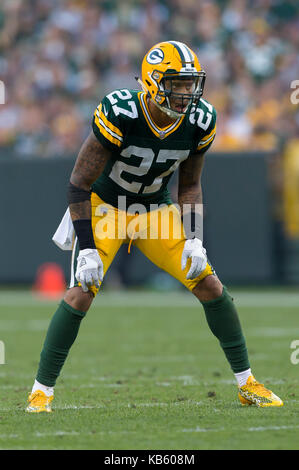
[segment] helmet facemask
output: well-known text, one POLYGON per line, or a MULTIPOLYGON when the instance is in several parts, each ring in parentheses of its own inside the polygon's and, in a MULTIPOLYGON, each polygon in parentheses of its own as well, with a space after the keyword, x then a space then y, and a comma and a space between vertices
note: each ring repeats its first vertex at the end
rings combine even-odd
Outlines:
MULTIPOLYGON (((205 71, 195 72, 170 73, 168 70, 159 80, 156 80, 158 91, 155 97, 152 97, 154 102, 158 107, 162 111, 172 118, 177 118, 187 114, 191 108, 198 105, 199 100, 202 95, 205 81, 205 71), (190 92, 181 93, 175 91, 175 84, 179 81, 193 81, 193 82, 190 92), (178 109, 173 109, 174 103, 178 109)), ((152 74, 152 79, 157 78, 160 73, 159 71, 154 70, 152 74)))

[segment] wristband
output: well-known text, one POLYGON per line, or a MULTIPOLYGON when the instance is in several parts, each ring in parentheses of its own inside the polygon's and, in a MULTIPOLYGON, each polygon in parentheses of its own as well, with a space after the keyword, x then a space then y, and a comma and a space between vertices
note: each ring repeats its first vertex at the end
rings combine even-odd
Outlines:
POLYGON ((70 182, 68 188, 68 193, 67 193, 69 205, 74 203, 78 203, 83 202, 87 200, 90 200, 91 191, 87 191, 78 187, 74 185, 70 182))
POLYGON ((92 231, 92 228, 91 219, 79 219, 74 221, 73 222, 74 230, 75 230, 79 243, 80 250, 87 249, 87 248, 96 249, 96 248, 92 231))

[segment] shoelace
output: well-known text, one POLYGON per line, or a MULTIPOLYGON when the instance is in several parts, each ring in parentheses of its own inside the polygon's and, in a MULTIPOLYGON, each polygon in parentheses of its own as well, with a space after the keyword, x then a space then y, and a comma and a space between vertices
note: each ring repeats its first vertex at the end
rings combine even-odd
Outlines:
POLYGON ((271 394, 271 392, 264 387, 264 384, 258 382, 254 382, 251 384, 250 385, 254 386, 256 391, 259 391, 263 392, 264 396, 270 396, 271 394))
POLYGON ((43 405, 45 402, 45 398, 48 399, 49 399, 49 397, 45 397, 38 392, 34 392, 30 400, 31 403, 35 405, 43 405))

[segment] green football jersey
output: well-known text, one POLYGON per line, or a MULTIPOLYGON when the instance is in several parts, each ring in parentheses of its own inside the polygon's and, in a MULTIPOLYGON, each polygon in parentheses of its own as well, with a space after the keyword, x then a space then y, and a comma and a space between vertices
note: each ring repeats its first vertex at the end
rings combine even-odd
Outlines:
POLYGON ((170 194, 167 185, 172 175, 179 165, 192 154, 205 152, 213 142, 216 132, 216 112, 213 106, 202 98, 196 109, 192 109, 190 113, 179 118, 170 125, 162 129, 157 126, 153 121, 149 111, 146 95, 143 91, 124 89, 119 89, 105 96, 95 111, 93 121, 93 130, 96 137, 104 147, 112 151, 112 157, 108 162, 103 172, 92 186, 92 190, 103 200, 114 207, 118 207, 118 196, 126 196, 126 207, 136 203, 143 204, 146 210, 150 210, 150 204, 171 204, 170 194))

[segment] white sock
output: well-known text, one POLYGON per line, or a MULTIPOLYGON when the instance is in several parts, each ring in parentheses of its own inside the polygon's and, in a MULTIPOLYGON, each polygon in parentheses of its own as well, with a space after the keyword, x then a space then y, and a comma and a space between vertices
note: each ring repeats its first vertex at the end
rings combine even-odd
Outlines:
POLYGON ((32 393, 33 393, 37 390, 40 390, 44 392, 47 397, 54 395, 54 387, 49 387, 44 385, 40 383, 36 380, 35 381, 32 389, 32 393))
POLYGON ((252 374, 251 370, 250 368, 242 372, 234 374, 238 383, 239 387, 241 387, 245 385, 247 381, 247 380, 252 374))

